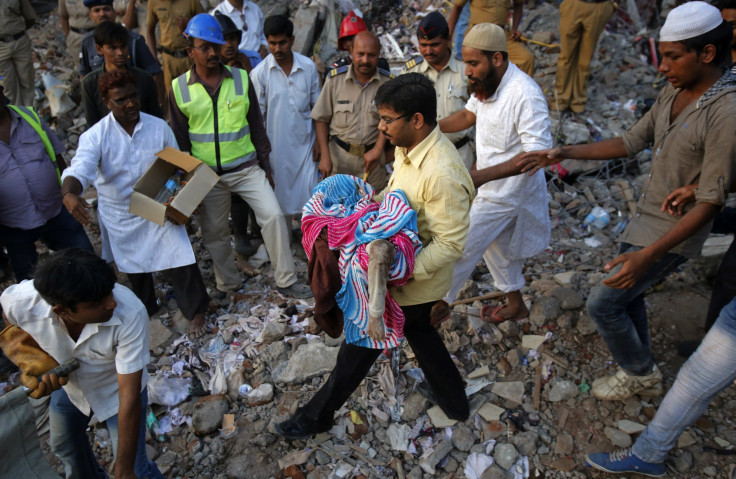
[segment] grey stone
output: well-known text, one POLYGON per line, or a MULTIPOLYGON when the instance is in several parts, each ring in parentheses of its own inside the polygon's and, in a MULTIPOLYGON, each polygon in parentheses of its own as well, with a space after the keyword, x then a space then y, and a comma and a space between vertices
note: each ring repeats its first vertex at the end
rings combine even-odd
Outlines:
POLYGON ((512 369, 516 368, 521 362, 522 354, 518 349, 512 349, 506 353, 506 358, 510 365, 512 369))
POLYGON ((429 404, 428 400, 418 392, 411 393, 405 400, 401 418, 405 421, 413 423, 418 417, 426 411, 429 404))
POLYGON ((222 422, 223 416, 228 410, 228 403, 225 395, 213 395, 200 398, 195 406, 195 410, 192 419, 192 425, 196 434, 200 436, 214 432, 221 426, 222 422))
POLYGON ((560 307, 564 310, 576 309, 581 307, 586 303, 580 293, 573 289, 568 287, 558 287, 550 293, 560 301, 560 307))
POLYGON ((268 403, 272 401, 274 394, 273 387, 270 383, 265 383, 260 385, 254 389, 247 395, 247 399, 249 406, 256 406, 268 403))
POLYGON ((294 41, 293 50, 307 56, 311 54, 311 48, 314 42, 314 38, 317 31, 318 20, 320 8, 312 8, 307 4, 301 5, 297 11, 293 21, 294 25, 294 41))
POLYGON ((277 441, 277 437, 273 434, 267 432, 265 433, 256 435, 249 440, 250 444, 257 445, 255 446, 265 447, 269 446, 273 444, 277 441))
MULTIPOLYGON (((579 274, 575 271, 567 271, 559 273, 554 275, 554 280, 560 285, 564 287, 571 286, 576 280, 579 274)), ((554 289, 553 292, 554 295, 554 289)))
POLYGON ((485 420, 489 422, 494 421, 499 421, 500 417, 506 410, 491 403, 486 403, 478 410, 478 414, 485 420))
POLYGON ((587 313, 581 315, 578 321, 576 328, 581 335, 586 336, 590 335, 597 332, 596 326, 587 314, 587 313))
POLYGON ((686 430, 681 435, 678 440, 677 447, 681 449, 685 448, 697 443, 697 439, 694 436, 690 431, 686 430))
POLYGON ((435 466, 452 450, 453 446, 452 442, 448 440, 442 440, 435 444, 432 452, 426 457, 420 458, 419 464, 422 470, 426 473, 431 474, 435 474, 435 466))
POLYGON ((274 381, 280 383, 295 384, 302 383, 316 376, 324 374, 330 371, 334 366, 339 348, 335 347, 329 347, 321 342, 315 341, 300 346, 291 356, 286 364, 283 363, 272 372, 272 377, 274 381))
POLYGON ((619 420, 617 426, 619 429, 627 434, 636 434, 641 432, 647 427, 643 425, 626 419, 622 419, 624 420, 619 420))
POLYGON ((524 383, 520 381, 515 381, 511 382, 498 382, 493 385, 491 391, 495 394, 518 404, 522 403, 524 392, 524 383))
POLYGON ((561 313, 560 301, 554 297, 538 297, 535 301, 531 309, 529 318, 531 323, 539 327, 543 326, 547 322, 556 319, 561 313))
POLYGON ((149 349, 154 350, 168 341, 174 334, 158 319, 149 320, 149 349))
POLYGON ((717 473, 717 469, 713 466, 712 465, 704 468, 703 471, 704 474, 709 477, 716 477, 717 473))
POLYGON ((158 456, 158 450, 152 446, 148 444, 146 444, 146 454, 148 459, 152 461, 156 459, 158 456))
POLYGON ((518 337, 520 332, 520 328, 517 322, 513 321, 504 321, 498 325, 498 329, 503 333, 504 337, 509 338, 513 338, 518 337))
POLYGON ((574 447, 573 437, 569 433, 563 432, 557 435, 554 449, 554 453, 558 455, 568 455, 572 454, 574 447))
POLYGON ((452 431, 452 443, 455 448, 461 451, 469 451, 475 442, 475 437, 471 429, 467 426, 461 423, 454 427, 452 431))
POLYGON ((514 474, 503 469, 496 464, 493 464, 485 470, 481 476, 481 479, 514 479, 514 474))
POLYGON ((615 428, 608 426, 604 427, 604 433, 609 439, 614 446, 622 448, 626 448, 631 446, 632 442, 629 435, 615 428))
POLYGON ((286 330, 286 324, 276 321, 267 321, 259 337, 261 341, 265 344, 269 344, 281 340, 285 336, 286 330))
POLYGON ((686 473, 692 468, 693 464, 693 456, 688 450, 683 450, 681 454, 674 458, 674 463, 677 470, 682 473, 686 473))
POLYGON ((157 459, 156 463, 161 473, 165 475, 170 471, 176 462, 178 457, 176 453, 171 450, 167 451, 157 459))
POLYGON ((529 456, 536 454, 539 435, 533 431, 525 431, 519 433, 512 437, 511 441, 518 451, 520 455, 529 456))
POLYGON ((479 291, 477 286, 475 282, 469 279, 468 278, 458 293, 456 299, 466 299, 474 297, 479 295, 479 291))
POLYGON ((519 454, 515 447, 512 444, 502 443, 496 445, 493 451, 493 456, 495 463, 505 470, 509 470, 515 463, 519 455, 519 454))
POLYGON ((545 391, 548 392, 549 401, 553 402, 557 402, 572 398, 577 396, 579 392, 578 386, 571 381, 554 377, 550 381, 545 388, 545 391))
POLYGON ((642 406, 641 401, 635 396, 627 399, 624 404, 624 410, 625 414, 629 417, 634 418, 638 417, 642 410, 642 406))

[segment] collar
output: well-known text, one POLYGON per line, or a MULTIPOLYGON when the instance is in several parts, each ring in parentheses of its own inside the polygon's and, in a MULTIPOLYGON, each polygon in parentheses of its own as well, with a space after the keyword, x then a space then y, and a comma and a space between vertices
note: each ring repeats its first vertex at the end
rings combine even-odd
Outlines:
POLYGON ((242 10, 239 10, 234 6, 227 0, 225 0, 221 3, 225 6, 223 8, 229 13, 236 12, 240 13, 246 11, 252 2, 245 0, 243 2, 243 6, 242 10))
MULTIPOLYGON (((302 64, 298 57, 296 52, 292 51, 293 58, 292 67, 292 71, 289 73, 292 73, 298 69, 304 69, 302 64)), ((266 61, 269 69, 276 68, 282 69, 281 68, 278 63, 275 59, 272 54, 269 54, 264 61, 266 61)))
POLYGON ((444 70, 449 69, 453 72, 457 73, 459 71, 459 60, 453 55, 450 49, 450 56, 448 61, 446 65, 441 69, 443 70, 438 71, 425 60, 419 65, 419 70, 422 72, 430 71, 434 71, 441 74, 444 70))
MULTIPOLYGON (((204 84, 196 70, 196 65, 192 65, 190 69, 190 77, 187 83, 189 85, 196 83, 200 83, 204 84)), ((227 68, 226 68, 224 64, 220 63, 222 70, 223 78, 233 78, 231 71, 227 68)))
MULTIPOLYGON (((64 331, 67 331, 63 321, 53 311, 51 305, 44 300, 39 296, 39 300, 31 308, 30 313, 35 316, 43 318, 48 318, 52 325, 64 331)), ((90 337, 98 332, 100 328, 117 326, 122 324, 116 308, 111 319, 103 323, 94 323, 85 325, 76 343, 81 344, 90 337)))
POLYGON ((348 68, 348 70, 346 75, 346 79, 350 79, 358 85, 363 87, 367 86, 374 81, 380 81, 378 69, 377 67, 376 70, 370 80, 364 85, 358 82, 354 74, 354 63, 351 63, 348 68))
POLYGON ((410 163, 414 168, 419 169, 424 160, 431 149, 440 139, 442 134, 438 125, 437 125, 428 136, 423 140, 407 155, 407 148, 403 147, 397 148, 397 153, 404 164, 410 163))

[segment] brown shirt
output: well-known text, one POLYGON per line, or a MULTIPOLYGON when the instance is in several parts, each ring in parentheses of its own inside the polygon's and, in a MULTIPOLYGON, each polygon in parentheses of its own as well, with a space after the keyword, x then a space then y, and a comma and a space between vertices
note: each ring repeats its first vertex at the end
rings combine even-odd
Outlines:
POLYGON ((36 15, 28 0, 0 0, 0 27, 1 36, 8 36, 20 33, 26 31, 26 20, 32 20, 36 19, 36 15))
POLYGON ((330 135, 336 136, 345 142, 352 144, 370 145, 376 142, 379 133, 377 127, 380 120, 378 112, 373 103, 377 91, 380 86, 391 78, 389 74, 377 71, 365 86, 361 86, 355 78, 353 71, 353 65, 349 65, 345 73, 339 69, 331 71, 337 73, 328 75, 317 102, 312 111, 311 118, 317 121, 329 123, 330 135))
MULTIPOLYGON (((652 159, 650 171, 637 204, 637 212, 630 222, 620 239, 625 242, 638 246, 648 246, 672 229, 679 219, 661 211, 661 205, 668 194, 677 188, 695 183, 700 183, 695 193, 696 203, 707 203, 719 206, 724 205, 728 192, 733 189, 736 166, 736 142, 733 137, 736 130, 736 75, 728 72, 719 82, 729 77, 734 79, 721 90, 714 94, 718 83, 698 101, 687 106, 674 122, 670 122, 671 106, 679 90, 668 84, 663 88, 651 110, 622 136, 629 157, 652 145, 652 159)), ((697 257, 710 230, 710 223, 701 228, 698 232, 670 251, 688 257, 697 257)))
MULTIPOLYGON (((267 173, 271 172, 269 157, 271 150, 270 142, 267 135, 257 97, 251 81, 248 80, 248 93, 249 107, 246 117, 249 127, 251 140, 256 150, 257 162, 262 169, 267 173)), ((177 104, 172 87, 169 93, 168 103, 169 107, 169 123, 176 137, 180 150, 185 151, 191 151, 191 143, 189 137, 188 117, 182 113, 177 104)), ((222 80, 213 89, 204 83, 196 72, 196 67, 194 64, 191 68, 191 74, 188 84, 201 83, 205 89, 216 103, 222 80)), ((223 77, 232 78, 232 74, 228 69, 223 67, 223 77)))
POLYGON ((91 30, 95 28, 95 24, 89 16, 89 8, 83 5, 83 0, 61 0, 59 8, 60 8, 60 14, 67 13, 69 20, 69 25, 74 28, 91 30))
POLYGON ((147 8, 147 25, 153 25, 160 23, 161 32, 160 45, 165 48, 172 50, 184 50, 186 46, 186 41, 183 35, 183 31, 179 26, 179 19, 183 19, 188 22, 194 15, 205 12, 199 0, 149 0, 147 8))

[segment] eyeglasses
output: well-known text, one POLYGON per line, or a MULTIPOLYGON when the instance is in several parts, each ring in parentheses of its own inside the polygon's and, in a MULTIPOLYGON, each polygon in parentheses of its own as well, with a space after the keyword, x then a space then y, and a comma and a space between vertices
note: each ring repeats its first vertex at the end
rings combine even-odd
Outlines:
POLYGON ((403 115, 402 115, 392 119, 386 119, 385 117, 381 117, 380 120, 384 122, 387 125, 389 125, 394 122, 402 118, 409 116, 410 115, 405 114, 403 115))
POLYGON ((130 96, 118 99, 110 98, 110 101, 117 106, 123 106, 129 103, 129 102, 138 103, 140 99, 140 95, 136 93, 130 96))
POLYGON ((206 43, 206 44, 199 46, 192 46, 192 48, 196 49, 206 54, 212 51, 218 51, 219 47, 219 45, 214 44, 210 43, 206 43))

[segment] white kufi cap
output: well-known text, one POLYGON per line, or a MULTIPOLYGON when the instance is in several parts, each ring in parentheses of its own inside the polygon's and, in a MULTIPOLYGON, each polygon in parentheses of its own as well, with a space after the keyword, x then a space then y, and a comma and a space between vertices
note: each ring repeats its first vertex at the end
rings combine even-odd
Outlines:
POLYGON ((720 25, 723 21, 719 10, 708 3, 701 1, 692 1, 683 4, 671 10, 667 16, 665 22, 660 31, 659 38, 659 42, 672 42, 681 41, 696 37, 711 31, 720 25))

